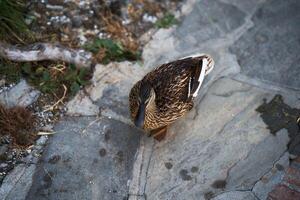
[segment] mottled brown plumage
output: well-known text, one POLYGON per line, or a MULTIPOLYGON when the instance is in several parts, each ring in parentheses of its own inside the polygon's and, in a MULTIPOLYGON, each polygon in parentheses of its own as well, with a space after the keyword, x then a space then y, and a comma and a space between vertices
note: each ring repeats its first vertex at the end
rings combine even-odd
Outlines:
POLYGON ((167 126, 191 110, 193 106, 193 100, 197 95, 199 89, 203 81, 204 76, 208 74, 212 69, 214 65, 214 62, 210 56, 206 55, 199 55, 185 58, 179 60, 164 64, 158 67, 144 76, 142 80, 138 81, 131 90, 129 96, 129 104, 131 117, 135 124, 147 131, 151 131, 155 135, 157 139, 162 138, 165 133, 166 126, 167 126))

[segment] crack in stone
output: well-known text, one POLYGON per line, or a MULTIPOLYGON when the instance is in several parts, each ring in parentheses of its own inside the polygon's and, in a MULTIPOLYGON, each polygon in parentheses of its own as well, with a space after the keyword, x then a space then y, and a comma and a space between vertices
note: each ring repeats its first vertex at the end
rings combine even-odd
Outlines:
POLYGON ((272 83, 249 77, 243 74, 240 74, 240 73, 235 76, 231 78, 236 81, 241 83, 245 83, 252 86, 262 89, 272 91, 279 93, 283 93, 292 94, 295 96, 298 94, 300 90, 298 89, 287 87, 282 86, 274 85, 272 83))
POLYGON ((253 188, 254 190, 255 185, 260 181, 261 181, 261 178, 268 174, 275 166, 275 165, 284 155, 284 154, 288 152, 287 148, 279 157, 278 159, 274 160, 273 164, 272 162, 272 167, 267 170, 266 171, 257 181, 253 183, 253 185, 250 190, 254 193, 253 188))
POLYGON ((160 195, 162 195, 170 192, 176 188, 180 186, 180 184, 176 185, 165 191, 160 193, 160 195))
POLYGON ((135 197, 141 197, 145 199, 146 200, 146 195, 144 194, 136 194, 128 193, 127 196, 127 200, 132 196, 135 197))
POLYGON ((137 152, 136 158, 134 162, 134 167, 132 172, 133 176, 131 181, 133 181, 129 186, 129 192, 132 194, 136 194, 140 196, 143 196, 146 200, 147 196, 146 193, 146 189, 148 174, 151 159, 152 159, 155 144, 152 139, 152 144, 150 144, 149 140, 145 141, 147 138, 146 136, 142 138, 141 139, 141 143, 139 148, 137 152), (134 177, 134 174, 138 174, 136 175, 134 177))
POLYGON ((145 173, 146 173, 145 180, 144 188, 144 192, 143 192, 145 196, 146 194, 146 189, 148 177, 148 173, 150 165, 150 162, 152 158, 154 150, 155 143, 153 142, 152 146, 151 147, 151 151, 148 161, 148 165, 147 165, 145 173))
POLYGON ((221 97, 229 97, 237 93, 244 93, 249 91, 253 88, 250 86, 249 85, 247 89, 244 89, 231 91, 221 94, 216 93, 212 93, 213 95, 221 97))
POLYGON ((216 195, 213 195, 212 198, 215 198, 223 194, 231 192, 250 192, 252 195, 253 193, 253 195, 257 200, 261 200, 261 199, 257 197, 254 193, 255 192, 250 191, 252 190, 246 189, 237 189, 235 190, 227 190, 216 195))
MULTIPOLYGON (((32 165, 37 165, 35 164, 29 164, 23 167, 26 169, 24 169, 22 174, 13 185, 14 186, 15 186, 19 183, 22 178, 26 173, 26 170, 32 165)), ((11 193, 14 189, 14 187, 13 187, 8 191, 10 192, 6 193, 6 195, 3 200, 6 200, 7 198, 11 193)), ((35 172, 35 168, 34 171, 31 173, 34 174, 35 172)), ((3 187, 3 184, 0 186, 3 187)))

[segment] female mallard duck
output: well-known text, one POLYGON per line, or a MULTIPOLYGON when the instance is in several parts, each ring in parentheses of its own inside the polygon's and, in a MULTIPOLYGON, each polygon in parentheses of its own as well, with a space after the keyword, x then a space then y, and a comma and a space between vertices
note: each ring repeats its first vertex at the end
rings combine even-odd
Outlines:
POLYGON ((186 57, 179 60, 164 64, 158 67, 144 76, 144 78, 136 83, 131 90, 129 96, 129 106, 132 120, 136 126, 145 129, 146 131, 150 131, 150 136, 152 136, 159 141, 165 137, 167 129, 167 126, 179 118, 193 108, 193 100, 197 95, 205 76, 210 73, 214 66, 214 60, 208 55, 194 55, 196 56, 186 57))

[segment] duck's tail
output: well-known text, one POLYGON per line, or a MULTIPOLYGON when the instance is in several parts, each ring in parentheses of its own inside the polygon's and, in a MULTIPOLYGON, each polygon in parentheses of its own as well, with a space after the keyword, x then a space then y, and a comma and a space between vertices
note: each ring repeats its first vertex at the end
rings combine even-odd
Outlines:
POLYGON ((194 98, 197 96, 204 79, 204 77, 210 73, 214 67, 214 61, 210 55, 204 54, 194 54, 196 55, 192 55, 182 58, 183 59, 187 59, 189 58, 195 60, 200 64, 194 67, 194 69, 195 69, 189 81, 188 96, 190 96, 194 98))

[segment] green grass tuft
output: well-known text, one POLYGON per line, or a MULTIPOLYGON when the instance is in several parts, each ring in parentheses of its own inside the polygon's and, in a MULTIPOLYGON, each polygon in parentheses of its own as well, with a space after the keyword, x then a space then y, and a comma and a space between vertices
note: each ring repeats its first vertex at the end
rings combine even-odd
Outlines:
POLYGON ((68 89, 68 96, 74 96, 80 89, 80 88, 90 83, 91 73, 88 69, 84 68, 77 69, 76 67, 72 65, 65 67, 63 65, 59 65, 46 68, 42 65, 33 65, 30 63, 25 63, 22 67, 22 72, 25 76, 28 81, 43 93, 50 93, 54 94, 61 93, 64 84, 68 89), (57 70, 62 67, 61 71, 57 70))
POLYGON ((57 96, 61 95, 64 91, 64 84, 67 88, 67 96, 70 97, 74 96, 82 87, 88 85, 92 76, 92 72, 87 68, 83 68, 77 69, 74 65, 70 64, 51 64, 47 62, 17 63, 12 62, 0 59, 0 80, 4 79, 6 84, 18 83, 23 76, 31 85, 32 85, 42 92, 46 94, 56 95, 57 96))
POLYGON ((25 22, 25 0, 0 0, 0 40, 10 41, 17 42, 15 41, 24 43, 24 39, 32 38, 33 36, 29 29, 28 28, 25 22))
POLYGON ((0 79, 5 79, 5 82, 8 84, 15 83, 19 82, 19 81, 21 77, 21 70, 18 63, 14 63, 9 61, 5 61, 0 59, 0 79))
POLYGON ((140 52, 133 52, 126 49, 122 46, 122 44, 111 39, 101 39, 97 38, 91 43, 87 44, 83 46, 84 49, 93 53, 96 54, 96 58, 97 60, 97 56, 99 61, 104 64, 108 64, 111 61, 117 61, 119 62, 127 60, 139 60, 141 55, 140 52))
POLYGON ((163 18, 160 19, 155 22, 155 27, 158 28, 168 28, 178 23, 178 21, 173 14, 169 13, 166 13, 163 18))

